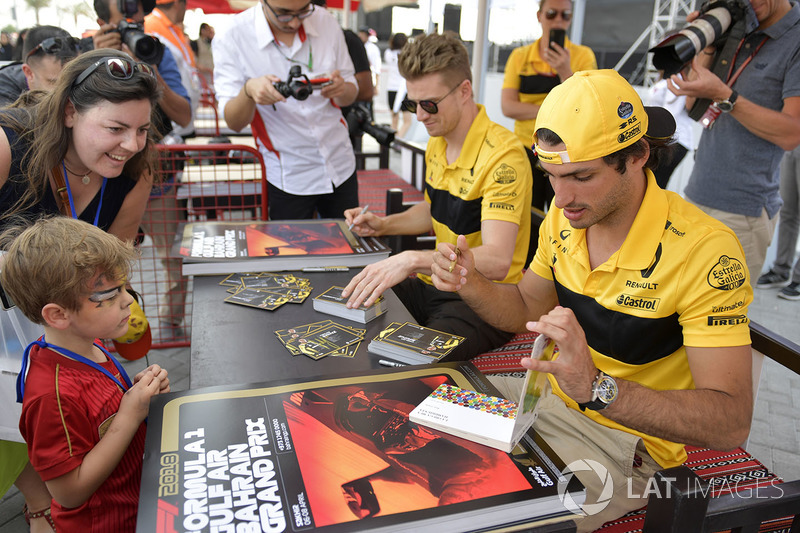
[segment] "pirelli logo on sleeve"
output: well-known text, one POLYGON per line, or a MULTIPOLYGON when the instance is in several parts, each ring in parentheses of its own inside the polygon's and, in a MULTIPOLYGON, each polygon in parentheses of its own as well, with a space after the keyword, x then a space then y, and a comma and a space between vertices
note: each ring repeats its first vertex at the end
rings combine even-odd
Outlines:
POLYGON ((730 326, 747 323, 748 319, 746 315, 735 315, 721 316, 709 315, 707 319, 708 326, 730 326))

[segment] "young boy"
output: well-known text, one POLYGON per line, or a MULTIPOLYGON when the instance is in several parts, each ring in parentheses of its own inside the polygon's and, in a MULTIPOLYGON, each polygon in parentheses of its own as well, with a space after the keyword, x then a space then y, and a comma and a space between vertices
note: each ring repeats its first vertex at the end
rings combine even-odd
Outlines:
POLYGON ((30 461, 45 483, 53 497, 51 513, 58 531, 78 532, 135 531, 147 414, 151 396, 170 391, 167 371, 154 364, 137 375, 132 384, 122 368, 94 339, 117 338, 126 333, 132 298, 124 287, 136 253, 131 245, 87 223, 65 217, 38 220, 28 229, 13 228, 0 235, 0 247, 7 249, 0 274, 0 282, 13 301, 29 320, 44 325, 45 337, 29 346, 29 369, 25 358, 18 383, 23 399, 20 431, 27 444, 30 461))

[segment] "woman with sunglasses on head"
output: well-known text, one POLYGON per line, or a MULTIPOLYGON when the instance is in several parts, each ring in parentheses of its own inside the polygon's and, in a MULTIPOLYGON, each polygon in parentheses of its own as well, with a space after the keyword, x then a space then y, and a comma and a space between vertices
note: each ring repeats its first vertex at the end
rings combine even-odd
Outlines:
POLYGON ((127 54, 109 49, 100 49, 80 55, 65 67, 53 91, 42 98, 36 107, 4 110, 0 115, 0 228, 17 216, 30 218, 59 213, 89 222, 123 240, 135 239, 153 182, 152 164, 151 113, 159 94, 157 82, 149 65, 134 62, 127 54))
MULTIPOLYGON (((46 94, 39 91, 31 93, 31 107, 13 107, 0 112, 0 229, 23 218, 32 220, 42 216, 61 214, 88 221, 123 240, 134 240, 154 181, 151 169, 152 143, 150 136, 151 111, 159 95, 156 81, 149 66, 137 64, 124 53, 108 49, 101 49, 81 55, 66 65, 52 92, 46 94)), ((13 480, 25 497, 27 505, 25 513, 33 532, 51 532, 50 497, 46 487, 27 459, 26 447, 10 441, 1 441, 0 482, 5 488, 13 480)), ((2 320, 16 309, 3 312, 2 320)), ((12 409, 18 418, 20 410, 12 409)))

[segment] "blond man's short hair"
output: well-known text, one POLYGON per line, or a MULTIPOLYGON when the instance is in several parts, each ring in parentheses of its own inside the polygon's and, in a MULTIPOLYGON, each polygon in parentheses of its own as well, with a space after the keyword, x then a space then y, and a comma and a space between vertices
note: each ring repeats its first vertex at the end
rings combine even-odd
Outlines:
POLYGON ((0 267, 0 283, 23 314, 34 323, 43 324, 42 309, 50 302, 69 310, 78 311, 82 303, 92 293, 91 280, 98 274, 107 280, 122 280, 127 278, 138 255, 132 244, 121 241, 116 237, 85 222, 62 216, 38 219, 33 225, 15 225, 4 231, 0 237, 0 249, 7 250, 0 267))
POLYGON ((466 79, 472 81, 472 76, 468 52, 462 41, 453 32, 446 32, 442 34, 429 34, 416 37, 404 47, 398 58, 398 66, 400 74, 407 80, 415 80, 426 75, 436 73, 440 74, 448 85, 454 85, 466 79))

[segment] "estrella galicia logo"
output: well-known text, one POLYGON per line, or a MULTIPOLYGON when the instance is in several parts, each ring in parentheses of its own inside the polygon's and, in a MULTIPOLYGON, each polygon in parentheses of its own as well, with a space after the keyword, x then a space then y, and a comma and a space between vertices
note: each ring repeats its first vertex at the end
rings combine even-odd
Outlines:
POLYGON ((636 296, 622 293, 618 296, 615 303, 619 306, 628 308, 653 312, 657 311, 660 302, 660 298, 647 297, 643 296, 636 296))
POLYGON ((560 231, 559 235, 562 241, 563 240, 564 240, 570 236, 571 232, 571 230, 569 229, 565 229, 560 231))
POLYGON ((746 315, 737 315, 721 316, 709 315, 707 319, 708 326, 729 326, 747 323, 748 319, 746 315))
POLYGON ((633 113, 633 105, 629 102, 622 101, 617 110, 618 116, 622 119, 626 119, 630 117, 633 113))
POLYGON ((502 184, 509 184, 514 182, 517 177, 517 173, 515 169, 504 162, 501 166, 496 169, 493 175, 495 182, 502 184))
POLYGON ((707 276, 707 281, 710 286, 718 290, 733 290, 743 285, 746 278, 746 267, 738 259, 723 255, 716 264, 712 267, 707 276))

